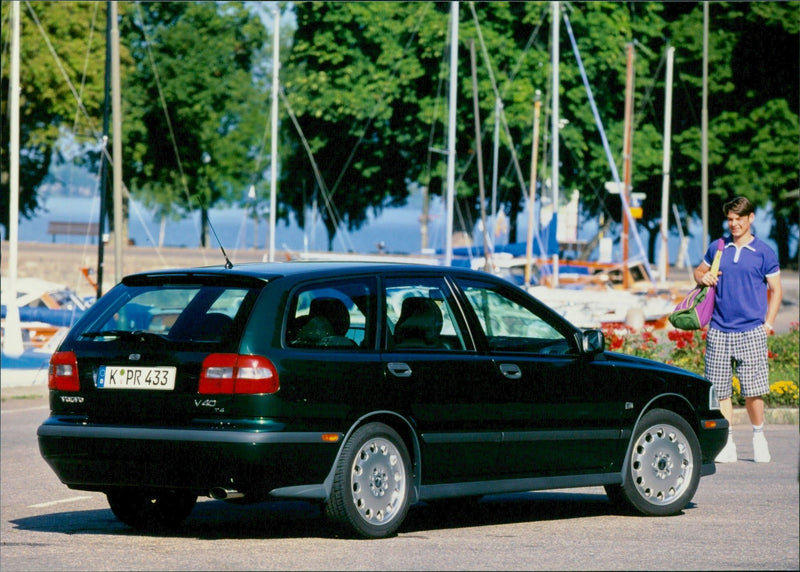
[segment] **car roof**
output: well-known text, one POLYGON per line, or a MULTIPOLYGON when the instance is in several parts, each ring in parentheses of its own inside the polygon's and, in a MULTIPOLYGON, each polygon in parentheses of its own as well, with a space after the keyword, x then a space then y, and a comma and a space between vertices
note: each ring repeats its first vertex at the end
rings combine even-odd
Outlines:
POLYGON ((223 275, 249 277, 267 281, 286 276, 298 277, 304 275, 311 277, 338 276, 349 274, 367 274, 400 271, 440 275, 445 274, 477 274, 472 270, 435 265, 352 261, 292 261, 267 263, 259 262, 238 264, 230 268, 220 265, 204 267, 178 268, 148 271, 133 274, 125 278, 132 278, 174 276, 200 276, 223 275))

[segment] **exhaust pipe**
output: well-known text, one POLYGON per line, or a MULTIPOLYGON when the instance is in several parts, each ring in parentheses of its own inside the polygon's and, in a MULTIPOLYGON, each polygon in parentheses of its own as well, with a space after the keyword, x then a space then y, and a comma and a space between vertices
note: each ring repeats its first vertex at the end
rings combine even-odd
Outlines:
POLYGON ((228 500, 242 498, 245 496, 242 492, 235 490, 229 489, 222 487, 212 487, 209 492, 209 496, 217 500, 228 500))

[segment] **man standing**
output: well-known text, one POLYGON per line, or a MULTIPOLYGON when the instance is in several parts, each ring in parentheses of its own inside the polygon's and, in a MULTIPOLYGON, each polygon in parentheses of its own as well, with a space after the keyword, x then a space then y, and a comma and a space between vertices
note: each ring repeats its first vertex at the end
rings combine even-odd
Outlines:
MULTIPOLYGON (((709 272, 717 247, 717 240, 710 246, 701 263, 694 271, 694 278, 699 285, 716 286, 715 305, 706 339, 705 375, 715 386, 721 405, 722 413, 732 426, 732 378, 735 373, 739 380, 748 415, 753 428, 754 462, 769 462, 771 458, 763 430, 764 418, 764 402, 762 396, 769 392, 767 336, 774 331, 772 325, 780 307, 782 296, 779 262, 774 251, 752 233, 751 227, 755 217, 753 204, 746 197, 736 197, 724 204, 723 211, 726 216, 730 235, 725 237, 718 277, 709 272)), ((715 459, 719 464, 737 461, 736 446, 729 431, 728 443, 715 459)))

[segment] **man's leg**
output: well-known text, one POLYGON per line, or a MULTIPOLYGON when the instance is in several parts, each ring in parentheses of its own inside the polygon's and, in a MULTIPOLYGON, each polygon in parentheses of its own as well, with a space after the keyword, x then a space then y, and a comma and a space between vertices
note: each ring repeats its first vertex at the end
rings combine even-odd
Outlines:
POLYGON ((745 404, 749 419, 753 427, 753 438, 754 460, 758 463, 770 462, 771 457, 764 433, 764 401, 762 396, 769 393, 769 371, 767 337, 766 331, 760 327, 742 334, 739 349, 740 361, 738 369, 742 394, 745 398, 745 404))
POLYGON ((705 375, 714 385, 719 399, 721 412, 729 423, 729 430, 727 443, 714 460, 718 463, 731 463, 737 461, 736 447, 732 435, 733 418, 732 411, 732 374, 731 355, 726 334, 710 327, 706 339, 705 375))
MULTIPOLYGON (((745 397, 745 403, 746 409, 751 423, 754 427, 763 425, 764 421, 764 399, 760 396, 755 397, 745 397)), ((723 415, 725 414, 723 410, 723 415)))

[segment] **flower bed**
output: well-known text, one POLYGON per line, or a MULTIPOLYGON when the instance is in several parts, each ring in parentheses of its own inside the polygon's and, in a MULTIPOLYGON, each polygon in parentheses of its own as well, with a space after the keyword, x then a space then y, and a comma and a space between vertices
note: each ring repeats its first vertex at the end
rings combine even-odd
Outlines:
MULTIPOLYGON (((692 331, 671 330, 666 333, 666 340, 659 340, 655 333, 649 330, 637 331, 624 327, 617 327, 604 330, 608 350, 666 362, 699 374, 704 375, 706 330, 692 331)), ((800 325, 796 322, 791 325, 789 334, 769 335, 768 346, 770 393, 764 396, 765 405, 772 407, 797 407, 800 382, 800 325)), ((733 382, 734 390, 733 405, 744 405, 744 399, 741 395, 738 380, 734 375, 733 382)))

